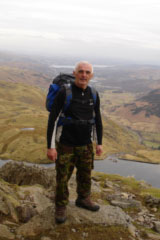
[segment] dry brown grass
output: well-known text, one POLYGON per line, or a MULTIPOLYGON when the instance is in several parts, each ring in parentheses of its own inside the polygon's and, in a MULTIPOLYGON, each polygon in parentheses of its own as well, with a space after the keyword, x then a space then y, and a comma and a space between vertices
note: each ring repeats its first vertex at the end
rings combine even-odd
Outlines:
MULTIPOLYGON (((28 86, 23 84, 11 83, 7 83, 3 81, 0 81, 0 100, 1 106, 0 113, 0 159, 11 159, 19 161, 25 161, 39 163, 44 163, 49 162, 46 156, 46 132, 48 116, 48 113, 45 109, 45 96, 44 92, 40 89, 35 87, 28 86), (34 131, 27 131, 21 130, 24 128, 34 128, 34 131)), ((118 125, 112 121, 108 119, 104 118, 103 122, 104 126, 104 141, 103 139, 104 153, 100 158, 104 158, 107 156, 112 154, 123 153, 127 153, 135 156, 139 154, 140 155, 139 151, 145 150, 144 146, 139 144, 137 135, 126 129, 118 125)), ((143 157, 145 160, 145 154, 143 151, 143 157)), ((147 155, 148 160, 148 154, 146 151, 147 155)))

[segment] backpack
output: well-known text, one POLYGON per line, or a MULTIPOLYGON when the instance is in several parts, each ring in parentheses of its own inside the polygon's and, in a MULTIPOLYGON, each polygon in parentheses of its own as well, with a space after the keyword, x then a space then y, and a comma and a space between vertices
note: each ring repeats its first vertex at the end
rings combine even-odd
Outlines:
MULTIPOLYGON (((46 109, 50 112, 55 98, 62 86, 70 86, 72 82, 73 83, 75 78, 74 77, 72 74, 59 74, 55 79, 54 77, 52 84, 50 85, 46 99, 46 109)), ((67 91, 67 98, 72 93, 68 91, 67 91)), ((68 101, 67 102, 68 104, 68 101)))
MULTIPOLYGON (((70 102, 72 98, 72 95, 71 84, 74 82, 75 78, 72 74, 64 74, 60 73, 55 79, 54 77, 52 84, 50 85, 46 99, 46 109, 50 112, 55 98, 62 86, 65 86, 66 90, 66 96, 65 103, 63 109, 63 113, 65 113, 65 112, 69 106, 70 102)), ((93 97, 94 105, 96 104, 97 93, 95 88, 91 87, 92 97, 93 97)))

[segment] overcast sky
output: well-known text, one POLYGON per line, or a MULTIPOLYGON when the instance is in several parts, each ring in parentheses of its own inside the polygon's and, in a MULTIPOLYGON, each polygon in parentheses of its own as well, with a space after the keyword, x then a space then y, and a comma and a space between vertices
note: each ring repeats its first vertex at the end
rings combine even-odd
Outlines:
POLYGON ((156 63, 160 64, 160 0, 83 0, 79 1, 73 0, 0 0, 0 50, 10 50, 28 53, 38 53, 42 55, 50 55, 79 56, 86 60, 88 57, 113 58, 135 60, 147 63, 156 63))

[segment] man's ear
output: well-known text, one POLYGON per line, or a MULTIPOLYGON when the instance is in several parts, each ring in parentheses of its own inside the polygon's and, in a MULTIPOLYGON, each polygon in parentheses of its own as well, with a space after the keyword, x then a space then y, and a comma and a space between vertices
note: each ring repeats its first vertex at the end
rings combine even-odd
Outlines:
POLYGON ((91 80, 94 76, 94 73, 92 73, 90 78, 91 80))
POLYGON ((75 76, 75 71, 73 71, 73 75, 75 76))

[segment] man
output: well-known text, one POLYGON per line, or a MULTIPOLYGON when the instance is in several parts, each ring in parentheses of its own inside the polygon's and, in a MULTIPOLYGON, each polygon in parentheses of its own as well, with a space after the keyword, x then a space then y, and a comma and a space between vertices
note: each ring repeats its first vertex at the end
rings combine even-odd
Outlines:
POLYGON ((93 76, 93 66, 87 62, 79 62, 75 67, 73 74, 75 77, 75 81, 72 85, 72 99, 65 113, 65 119, 72 119, 62 126, 57 127, 57 132, 55 135, 55 124, 56 120, 63 108, 66 98, 66 88, 64 87, 60 90, 54 101, 51 112, 49 116, 47 135, 48 149, 47 156, 56 163, 56 170, 57 174, 56 179, 57 183, 56 188, 55 207, 56 205, 55 218, 57 223, 63 223, 66 219, 66 206, 68 203, 69 192, 68 191, 68 182, 75 166, 77 169, 76 177, 77 185, 77 192, 78 196, 76 202, 75 201, 76 206, 84 208, 93 211, 99 211, 99 206, 92 202, 90 198, 91 190, 91 171, 93 167, 93 148, 92 141, 93 119, 95 123, 97 139, 96 154, 100 156, 102 153, 102 123, 100 111, 100 101, 98 93, 96 91, 96 102, 94 105, 92 90, 88 85, 89 82, 93 76), (57 139, 55 148, 55 138, 57 139))

